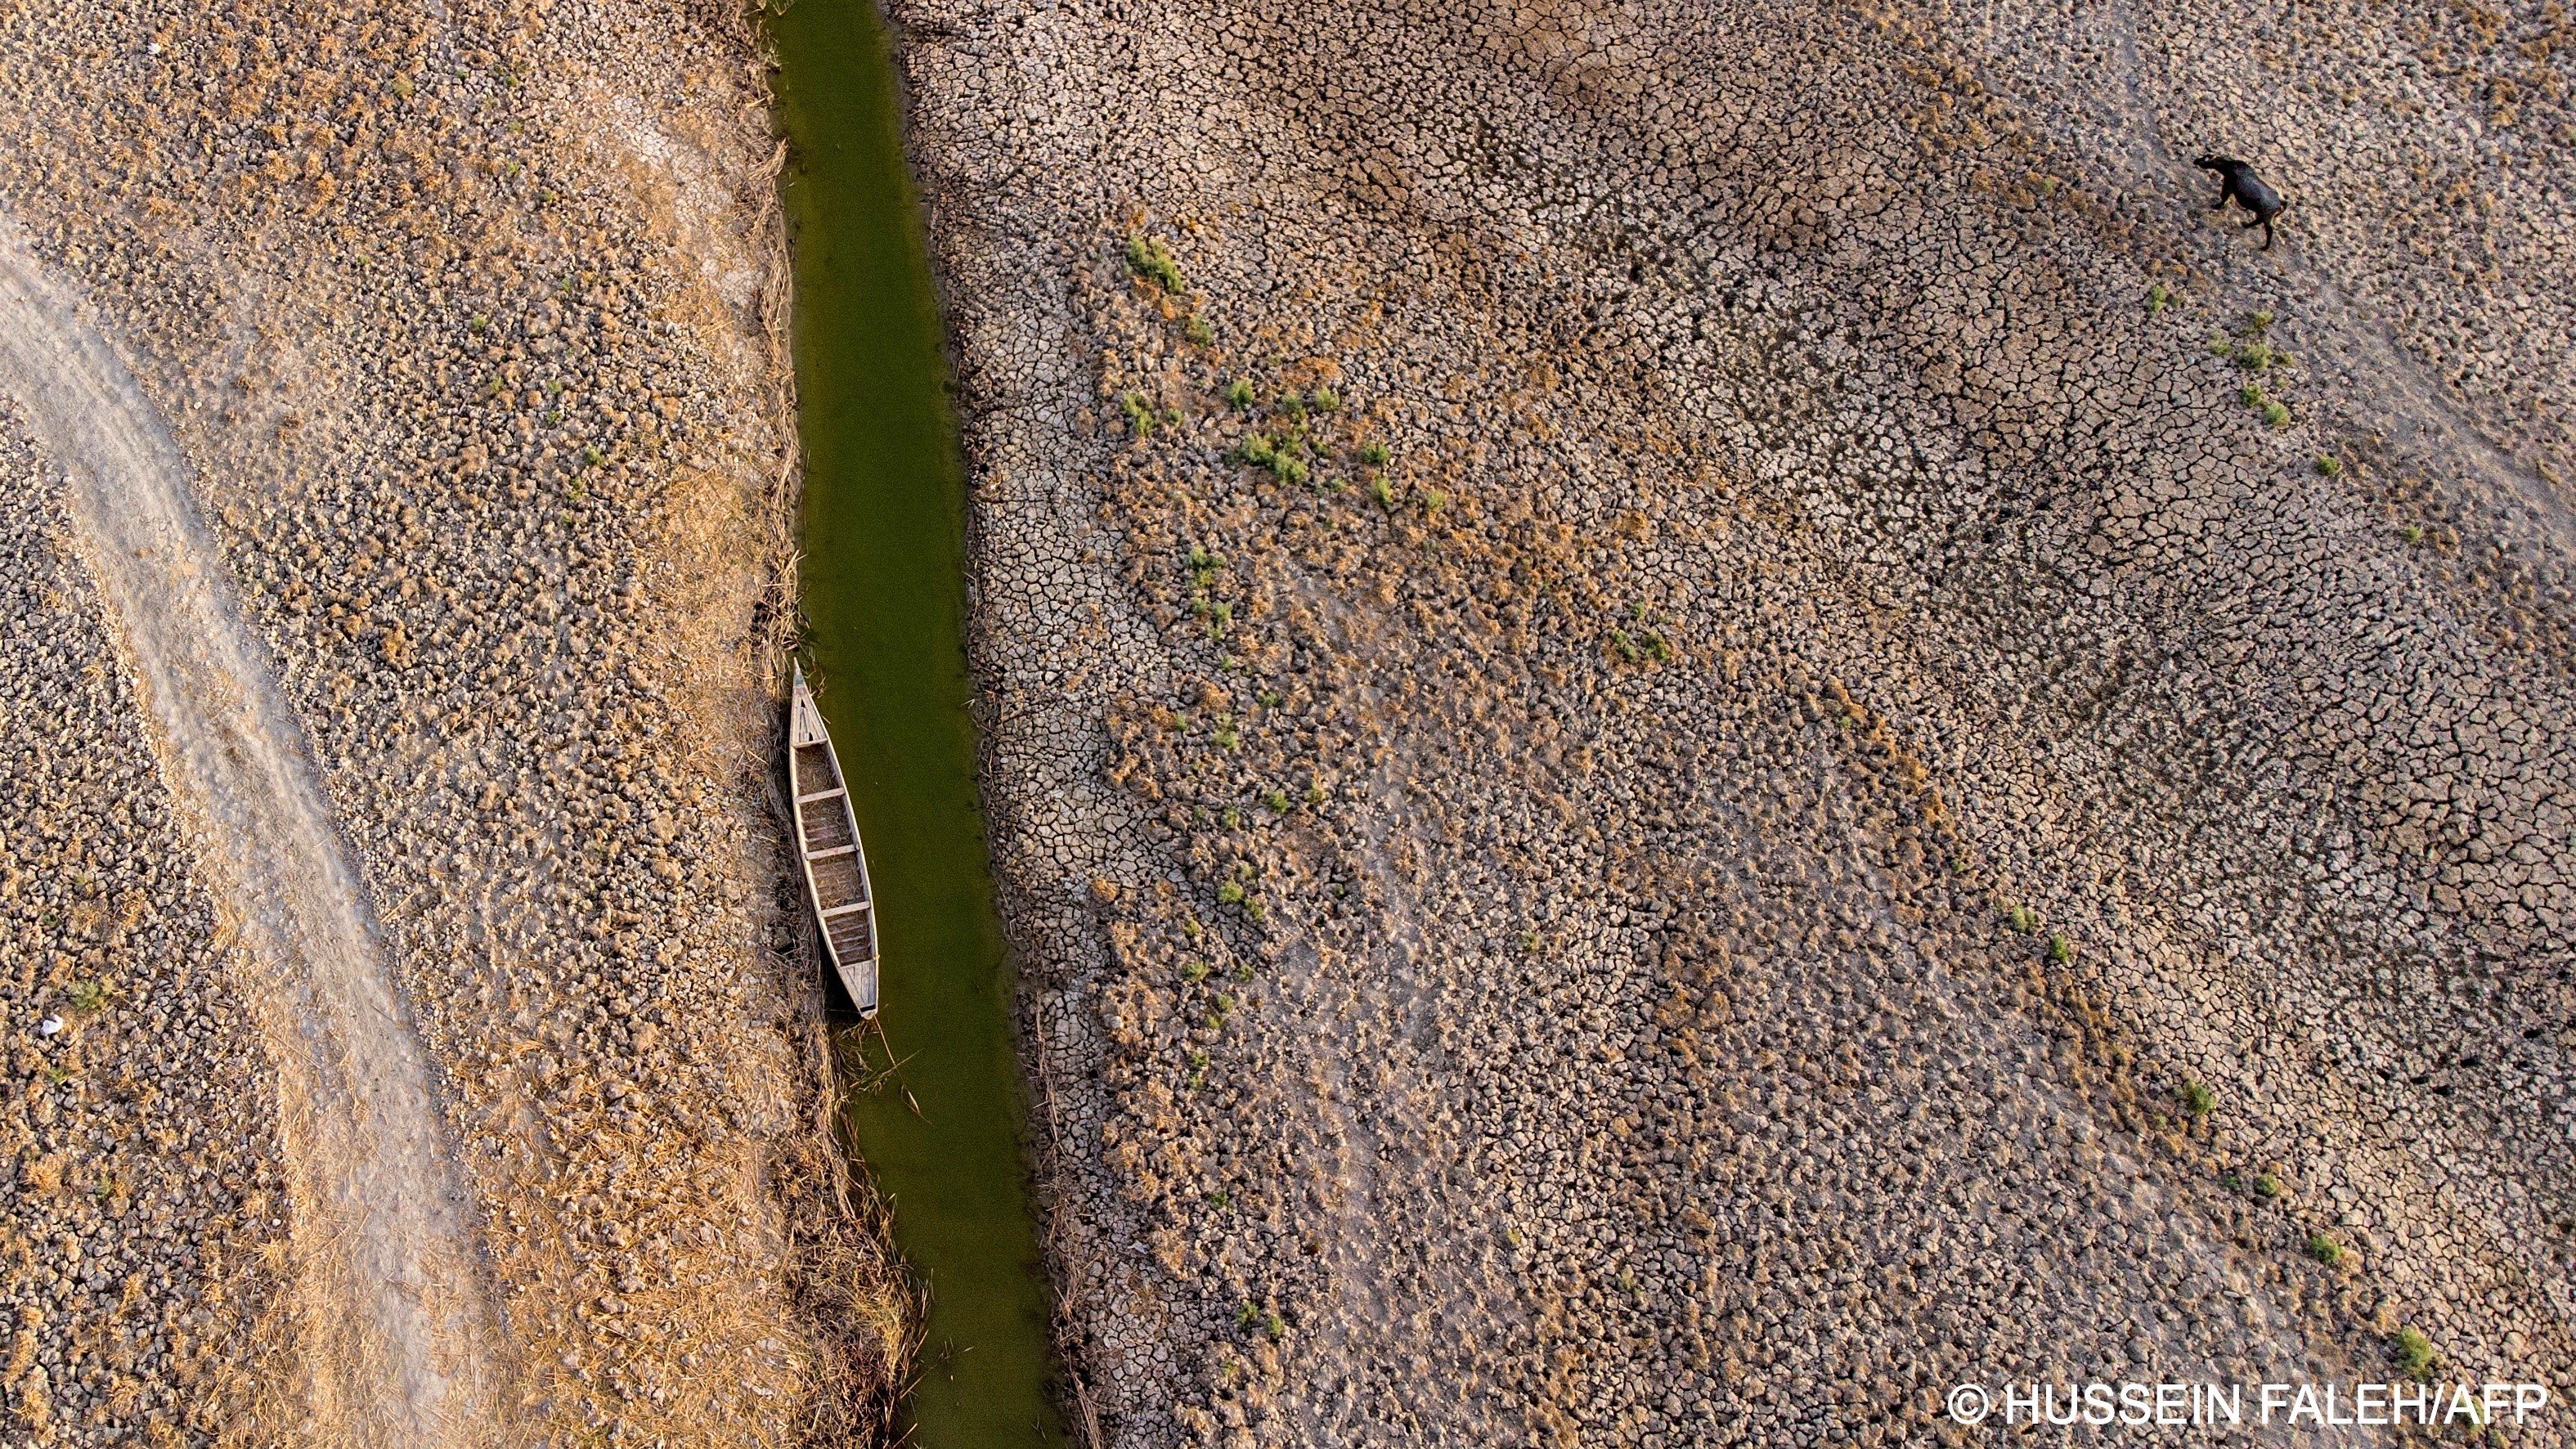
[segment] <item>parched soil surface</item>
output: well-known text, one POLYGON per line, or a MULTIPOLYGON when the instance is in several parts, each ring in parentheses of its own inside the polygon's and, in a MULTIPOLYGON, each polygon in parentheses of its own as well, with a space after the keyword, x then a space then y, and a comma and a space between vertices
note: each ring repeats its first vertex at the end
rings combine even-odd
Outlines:
POLYGON ((9 551, 0 659, 0 996, 11 1079, 0 1123, 0 1298, 9 1309, 0 1439, 13 1443, 783 1443, 846 1434, 878 1398, 901 1328, 887 1267, 853 1216, 828 1131, 828 1071, 770 800, 793 474, 776 337, 782 281, 765 98, 752 39, 729 8, 381 6, 0 7, 0 211, 13 220, 0 301, 0 545, 9 551))
POLYGON ((297 1176, 299 1262, 308 1311, 348 1325, 346 1350, 316 1372, 318 1406, 368 1439, 423 1444, 491 1442, 500 1427, 488 1394, 492 1328, 418 1043, 394 990, 384 950, 319 788, 302 734, 284 703, 261 645, 245 628, 220 555, 196 514, 186 463, 104 338, 81 322, 77 301, 45 276, 0 217, 0 386, 24 400, 50 455, 67 467, 69 516, 143 691, 177 790, 205 826, 199 838, 261 966, 249 993, 265 1010, 270 1061, 279 1070, 286 1158, 297 1176))
POLYGON ((2568 1024, 2576 1003, 2576 636, 2570 633, 2571 26, 2562 6, 2088 6, 1395 4, 1315 14, 1233 3, 1136 11, 902 0, 899 58, 958 347, 973 493, 975 655, 993 733, 986 782, 1041 1084, 1064 1332, 1079 1414, 1100 1444, 1872 1443, 1939 1436, 1954 1382, 2386 1380, 2419 1333, 2445 1376, 2567 1383, 2575 1370, 2568 1024), (2204 149, 2246 157, 2295 199, 2271 252, 2209 208, 2204 149))

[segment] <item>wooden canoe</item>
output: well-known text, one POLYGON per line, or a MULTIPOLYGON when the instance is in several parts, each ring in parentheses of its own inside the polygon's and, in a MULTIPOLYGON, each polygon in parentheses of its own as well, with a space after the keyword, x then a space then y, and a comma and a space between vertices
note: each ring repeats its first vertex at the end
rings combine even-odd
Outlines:
POLYGON ((797 839, 802 869, 829 959, 863 1018, 874 1018, 879 1004, 879 952, 876 916, 866 860, 846 786, 828 731, 799 666, 794 675, 790 722, 789 781, 797 818, 797 839))

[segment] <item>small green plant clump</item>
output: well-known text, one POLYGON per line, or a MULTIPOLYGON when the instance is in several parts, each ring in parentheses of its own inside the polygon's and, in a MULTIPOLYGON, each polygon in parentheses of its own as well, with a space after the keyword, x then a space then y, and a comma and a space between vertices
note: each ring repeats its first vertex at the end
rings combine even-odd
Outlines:
POLYGON ((1221 903, 1229 905, 1241 905, 1247 897, 1241 882, 1229 880, 1221 884, 1218 891, 1218 898, 1221 903))
POLYGON ((2413 1327, 2405 1327, 2398 1330, 2392 1341, 2401 1369, 2411 1378, 2421 1381, 2426 1380, 2438 1356, 2427 1338, 2413 1327))
POLYGON ((2331 455, 2321 455, 2315 459, 2315 470, 2321 475, 2327 477, 2337 477, 2343 470, 2343 465, 2339 459, 2331 455))
POLYGON ((2172 300, 2172 294, 2162 282, 2151 285, 2148 295, 2147 307, 2150 315, 2158 314, 2169 306, 2172 300))
POLYGON ((2074 952, 2070 939, 2061 933, 2051 935, 2047 949, 2047 959, 2054 964, 2064 964, 2072 960, 2074 952))
POLYGON ((1194 314, 1188 318, 1184 328, 1184 334, 1187 340, 1195 345, 1204 347, 1213 344, 1213 333, 1206 321, 1200 316, 1194 314))
POLYGON ((1122 407, 1128 418, 1133 436, 1139 439, 1150 438, 1155 430, 1156 418, 1154 411, 1141 394, 1132 390, 1123 394, 1120 400, 1122 407))
POLYGON ((1381 477, 1372 481, 1370 488, 1371 495, 1382 508, 1392 508, 1394 501, 1394 492, 1385 478, 1381 477))
POLYGON ((1373 440, 1362 445, 1358 452, 1358 457, 1363 464, 1370 467, 1383 467, 1388 461, 1390 456, 1389 451, 1383 443, 1373 440))
POLYGON ((1291 445, 1274 443, 1267 435, 1254 434, 1246 437, 1238 447, 1238 454, 1244 462, 1269 469, 1278 480, 1284 483, 1301 484, 1309 478, 1309 469, 1305 463, 1293 456, 1291 445))
POLYGON ((1193 959, 1184 964, 1183 973, 1188 981, 1195 983, 1205 979, 1211 970, 1204 960, 1193 959))
POLYGON ((1228 384, 1223 393, 1225 400, 1232 406, 1240 410, 1248 410, 1255 402, 1255 392, 1248 380, 1237 378, 1228 384))
POLYGON ((2276 1176, 2268 1172, 2260 1172, 2252 1179, 2251 1188, 2255 1196, 2266 1201, 2278 1200, 2284 1193, 2284 1186, 2276 1176))
POLYGON ((2399 535, 2403 541, 2411 545, 2421 544, 2425 537, 2425 532, 2421 525, 2409 523, 2399 530, 2399 535))
POLYGON ((1290 802, 1285 792, 1274 787, 1265 791, 1262 796, 1263 804, 1275 814, 1283 814, 1287 812, 1290 802))
POLYGON ((112 992, 110 985, 103 978, 75 982, 70 989, 71 1003, 78 1011, 85 1014, 95 1013, 103 1008, 112 992))
POLYGON ((2211 1088, 2195 1080, 2186 1079, 2179 1092, 2185 1110, 2194 1118, 2206 1117, 2214 1108, 2216 1098, 2211 1088))
POLYGON ((2324 1266, 2331 1268, 2339 1266, 2343 1262, 2345 1251, 2341 1244, 2333 1238, 2323 1233, 2310 1233, 2305 1240, 2305 1249, 2308 1255, 2324 1266))
POLYGON ((2286 406, 2268 396, 2259 384, 2248 383, 2240 391, 2241 400, 2260 415, 2267 425, 2277 427, 2286 426, 2290 420, 2290 414, 2286 406))
POLYGON ((1131 270, 1158 283, 1167 292, 1178 294, 1184 290, 1184 279, 1171 252, 1162 240, 1139 233, 1130 237, 1126 245, 1126 256, 1131 270))
POLYGON ((2040 923, 2039 915, 2027 905, 2016 903, 2007 907, 2004 914, 2006 923, 2012 930, 2022 934, 2035 933, 2040 923))
POLYGON ((1337 392, 1328 386, 1318 386, 1311 396, 1311 403, 1316 411, 1329 413, 1339 409, 1341 402, 1337 392))

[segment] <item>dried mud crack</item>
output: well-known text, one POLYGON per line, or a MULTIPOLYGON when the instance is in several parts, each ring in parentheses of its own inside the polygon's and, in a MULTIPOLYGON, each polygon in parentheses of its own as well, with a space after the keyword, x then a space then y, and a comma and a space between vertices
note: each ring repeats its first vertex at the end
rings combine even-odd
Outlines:
POLYGON ((148 712, 165 778, 205 831, 200 847, 229 918, 269 977, 251 994, 280 1079, 307 1386, 319 1436, 370 1443, 467 1444, 491 1441, 495 1335, 422 1052, 395 989, 384 945, 301 733, 260 642, 244 624, 219 552, 195 510, 186 460, 105 337, 83 322, 75 297, 51 281, 11 226, 0 218, 0 392, 14 397, 69 480, 70 514, 148 712))

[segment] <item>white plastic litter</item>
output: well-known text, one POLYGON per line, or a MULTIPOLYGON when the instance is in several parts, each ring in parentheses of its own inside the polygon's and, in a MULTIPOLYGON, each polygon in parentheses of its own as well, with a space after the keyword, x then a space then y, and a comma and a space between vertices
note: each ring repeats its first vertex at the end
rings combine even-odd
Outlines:
POLYGON ((47 1015, 38 1024, 37 1029, 40 1036, 49 1037, 60 1032, 64 1024, 58 1015, 47 1015))

